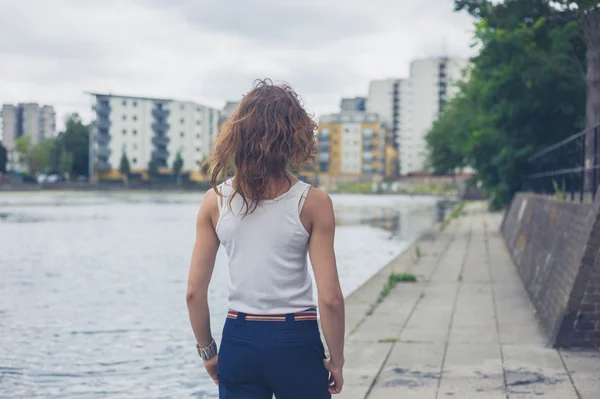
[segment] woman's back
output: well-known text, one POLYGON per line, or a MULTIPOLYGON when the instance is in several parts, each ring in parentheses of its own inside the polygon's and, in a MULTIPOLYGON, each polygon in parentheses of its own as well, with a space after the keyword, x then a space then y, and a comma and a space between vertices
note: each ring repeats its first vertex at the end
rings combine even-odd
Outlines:
POLYGON ((245 204, 241 196, 230 197, 233 190, 232 179, 218 186, 223 197, 220 198, 220 215, 216 228, 216 232, 229 257, 230 280, 229 293, 229 309, 252 314, 282 314, 299 312, 315 306, 312 283, 307 264, 307 255, 309 236, 300 219, 302 198, 311 186, 301 181, 294 182, 287 191, 274 199, 261 201, 258 207, 251 213, 244 214, 245 204))
POLYGON ((222 127, 211 155, 206 162, 213 190, 208 191, 198 213, 196 224, 196 238, 190 264, 187 299, 190 318, 197 342, 197 348, 207 370, 219 387, 220 398, 267 399, 274 395, 279 399, 329 399, 331 393, 339 393, 343 384, 344 301, 338 278, 334 249, 335 220, 332 202, 328 195, 296 179, 288 173, 314 161, 316 150, 315 123, 302 106, 300 97, 288 85, 274 85, 269 80, 257 82, 252 90, 245 94, 240 104, 222 127), (229 256, 230 288, 230 307, 221 337, 220 352, 211 334, 207 291, 219 245, 224 246, 229 256), (311 278, 307 264, 308 253, 315 277, 321 323, 331 358, 327 360, 319 331, 311 278))

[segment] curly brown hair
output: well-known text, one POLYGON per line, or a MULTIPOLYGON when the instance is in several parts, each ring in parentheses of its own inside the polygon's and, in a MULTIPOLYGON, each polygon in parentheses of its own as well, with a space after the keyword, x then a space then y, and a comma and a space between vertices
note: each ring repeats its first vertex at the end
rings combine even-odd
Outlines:
POLYGON ((269 191, 273 188, 272 183, 285 178, 291 187, 288 169, 296 169, 314 160, 316 153, 315 131, 317 126, 314 120, 304 109, 301 97, 287 84, 275 84, 269 79, 255 80, 252 90, 248 92, 232 115, 224 124, 216 140, 213 154, 205 161, 211 180, 211 185, 220 197, 222 193, 217 189, 218 182, 226 180, 229 175, 234 175, 232 194, 229 198, 229 205, 234 196, 240 194, 245 204, 245 215, 253 212, 262 200, 269 199, 275 194, 269 191))

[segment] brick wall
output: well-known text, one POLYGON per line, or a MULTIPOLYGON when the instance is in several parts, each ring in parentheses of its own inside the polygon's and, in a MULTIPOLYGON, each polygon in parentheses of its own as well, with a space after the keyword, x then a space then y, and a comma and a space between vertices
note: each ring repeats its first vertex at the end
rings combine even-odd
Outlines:
POLYGON ((502 231, 508 248, 553 345, 567 347, 571 346, 600 348, 600 194, 595 204, 581 204, 528 194, 518 194, 513 201, 502 225, 502 231))

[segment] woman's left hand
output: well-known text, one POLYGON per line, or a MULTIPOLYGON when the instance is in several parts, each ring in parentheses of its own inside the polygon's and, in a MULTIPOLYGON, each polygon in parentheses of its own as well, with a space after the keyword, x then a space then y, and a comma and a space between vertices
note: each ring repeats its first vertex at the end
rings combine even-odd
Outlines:
POLYGON ((216 385, 218 385, 218 353, 215 357, 209 360, 204 361, 204 365, 207 372, 216 385))

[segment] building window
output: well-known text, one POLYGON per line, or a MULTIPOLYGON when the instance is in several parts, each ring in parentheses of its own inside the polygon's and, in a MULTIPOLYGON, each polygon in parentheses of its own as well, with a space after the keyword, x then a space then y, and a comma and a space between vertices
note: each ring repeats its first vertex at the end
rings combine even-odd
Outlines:
POLYGON ((201 109, 198 105, 197 110, 198 113, 199 111, 200 113, 201 109))
POLYGON ((133 101, 132 103, 133 107, 136 107, 137 105, 137 101, 133 101))
POLYGON ((184 132, 180 132, 180 137, 184 137, 185 133, 184 135, 184 132))
POLYGON ((185 109, 185 105, 183 104, 181 104, 180 107, 181 110, 184 110, 185 109))
POLYGON ((181 118, 180 121, 181 124, 184 124, 184 118, 181 118))
POLYGON ((126 131, 127 133, 126 129, 123 129, 122 132, 123 135, 126 135, 126 131))
POLYGON ((132 131, 133 135, 137 135, 137 130, 133 129, 135 130, 132 131))
POLYGON ((200 139, 200 134, 196 134, 196 138, 199 139, 200 139))
POLYGON ((198 147, 196 147, 196 152, 200 152, 200 148, 198 147))
POLYGON ((127 105, 127 101, 125 100, 123 100, 122 103, 123 106, 126 106, 127 105))
POLYGON ((137 162, 137 158, 134 157, 132 160, 133 164, 136 164, 137 162))
POLYGON ((124 116, 123 114, 122 119, 124 122, 127 118, 127 116, 125 115, 124 116))
POLYGON ((137 148, 137 144, 133 144, 133 149, 136 150, 137 148))
POLYGON ((198 120, 197 123, 198 127, 201 123, 200 120, 198 120))
POLYGON ((135 114, 133 117, 134 122, 135 121, 137 121, 137 117, 135 114))

